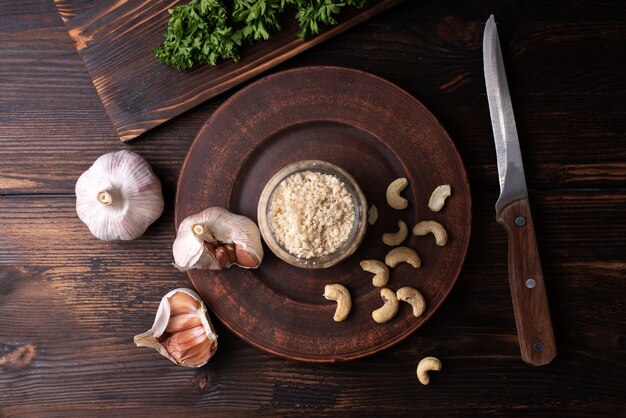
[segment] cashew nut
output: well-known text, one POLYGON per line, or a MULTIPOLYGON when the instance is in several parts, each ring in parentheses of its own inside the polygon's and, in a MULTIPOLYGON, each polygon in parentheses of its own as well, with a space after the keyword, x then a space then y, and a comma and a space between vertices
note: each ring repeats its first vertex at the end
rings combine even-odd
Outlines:
POLYGON ((408 234, 408 229, 406 223, 403 221, 398 221, 398 225, 399 229, 398 232, 392 233, 384 233, 382 239, 384 243, 389 246, 395 246, 399 245, 407 238, 408 234))
POLYGON ((415 268, 419 268, 421 265, 421 260, 419 256, 415 251, 407 247, 403 246, 401 247, 397 247, 393 249, 389 252, 385 258, 385 263, 390 267, 394 268, 400 264, 400 263, 405 262, 409 264, 415 268))
POLYGON ((420 317, 424 312, 426 308, 425 300, 421 293, 415 289, 410 287, 404 287, 399 289, 396 293, 397 299, 408 303, 412 306, 413 310, 413 315, 416 317, 420 317))
POLYGON ((388 321, 394 317, 397 312, 399 308, 399 303, 394 292, 387 288, 382 288, 380 293, 382 298, 384 302, 383 306, 377 309, 372 312, 372 318, 378 323, 384 323, 388 321))
POLYGON ((428 205, 429 209, 434 212, 439 212, 443 207, 445 203, 446 198, 451 195, 451 189, 450 185, 439 185, 432 193, 428 205))
POLYGON ((363 270, 375 274, 372 279, 372 284, 377 287, 381 287, 386 285, 389 279, 389 271, 386 265, 381 261, 373 259, 368 260, 364 260, 360 262, 360 265, 363 270))
POLYGON ((347 288, 342 285, 338 284, 331 284, 325 286, 324 297, 328 300, 332 300, 337 302, 336 310, 333 318, 335 322, 340 322, 346 319, 351 309, 352 304, 350 294, 347 288))
POLYGON ((372 225, 377 221, 378 217, 378 210, 376 206, 374 205, 372 205, 369 210, 368 213, 368 221, 369 225, 372 225))
POLYGON ((388 203, 392 208, 400 210, 405 209, 408 205, 408 200, 400 196, 400 192, 406 188, 408 184, 408 180, 405 178, 398 178, 391 183, 388 187, 386 193, 386 198, 388 203))
POLYGON ((435 221, 422 221, 415 225, 412 231, 414 235, 419 236, 424 236, 431 232, 434 235, 437 246, 442 246, 446 245, 448 237, 447 233, 442 225, 435 221))
POLYGON ((435 357, 426 357, 420 361, 417 367, 417 375, 418 379, 423 385, 427 385, 430 383, 430 379, 428 375, 428 371, 440 371, 442 367, 441 361, 435 357))

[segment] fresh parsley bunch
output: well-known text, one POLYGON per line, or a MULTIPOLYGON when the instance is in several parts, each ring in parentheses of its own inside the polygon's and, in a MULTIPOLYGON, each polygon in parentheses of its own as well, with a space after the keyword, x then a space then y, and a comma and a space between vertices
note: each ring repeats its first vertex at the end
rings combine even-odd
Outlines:
POLYGON ((226 8, 217 0, 192 0, 187 4, 178 6, 168 11, 171 15, 164 37, 164 42, 153 50, 153 54, 162 62, 180 71, 191 68, 196 64, 205 64, 216 65, 221 59, 232 59, 236 61, 239 59, 238 44, 232 27, 228 25, 228 16, 226 8))
POLYGON ((335 17, 346 5, 353 6, 357 8, 362 8, 365 4, 367 0, 345 0, 341 1, 333 0, 293 0, 297 7, 296 17, 300 28, 298 35, 302 38, 320 33, 320 25, 334 26, 337 22, 335 17))
POLYGON ((270 38, 270 31, 280 31, 281 28, 277 17, 284 11, 286 5, 290 3, 290 0, 234 0, 232 16, 235 22, 245 24, 238 32, 238 36, 241 41, 248 40, 266 40, 270 38))
POLYGON ((331 26, 337 23, 336 17, 345 6, 362 8, 368 0, 233 0, 232 5, 232 21, 235 26, 230 25, 228 9, 218 0, 192 0, 187 4, 178 6, 168 11, 171 15, 164 37, 164 42, 153 50, 154 55, 162 62, 180 71, 191 68, 197 64, 208 64, 213 66, 225 59, 239 60, 238 49, 243 43, 269 39, 272 32, 281 30, 279 16, 288 9, 293 9, 300 28, 298 35, 302 38, 319 33, 323 26, 331 26))

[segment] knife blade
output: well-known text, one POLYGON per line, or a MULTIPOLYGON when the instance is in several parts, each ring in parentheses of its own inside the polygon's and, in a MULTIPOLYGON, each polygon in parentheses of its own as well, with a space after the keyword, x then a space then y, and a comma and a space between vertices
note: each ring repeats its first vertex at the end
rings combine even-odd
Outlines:
POLYGON ((529 204, 523 165, 515 120, 494 16, 490 15, 485 27, 483 41, 483 61, 486 87, 495 144, 500 188, 500 195, 496 203, 496 220, 505 229, 508 239, 508 264, 509 278, 516 325, 522 359, 527 363, 536 366, 548 364, 556 355, 556 349, 544 281, 529 204))

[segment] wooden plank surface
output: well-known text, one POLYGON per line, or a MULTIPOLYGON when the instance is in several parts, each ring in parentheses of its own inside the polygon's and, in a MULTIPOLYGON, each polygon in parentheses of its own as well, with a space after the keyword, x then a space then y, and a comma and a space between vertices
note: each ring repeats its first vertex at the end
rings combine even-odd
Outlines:
POLYGON ((369 412, 373 398, 382 412, 409 412, 413 408, 446 415, 443 403, 463 406, 467 412, 483 410, 487 405, 498 413, 520 407, 520 412, 541 411, 559 405, 553 416, 575 416, 581 407, 595 408, 600 401, 604 412, 620 406, 624 368, 623 343, 618 337, 623 331, 623 306, 626 290, 618 270, 625 268, 616 248, 626 231, 624 218, 615 219, 626 197, 626 193, 584 192, 537 193, 532 196, 544 259, 544 268, 560 354, 551 366, 533 369, 520 361, 506 273, 506 237, 492 218, 493 192, 476 193, 476 235, 466 268, 442 309, 421 330, 400 345, 367 359, 332 365, 307 364, 279 359, 247 346, 219 325, 220 348, 208 366, 196 371, 173 366, 150 350, 133 347, 132 336, 150 327, 160 296, 176 286, 186 286, 186 276, 171 267, 172 213, 171 209, 138 241, 121 244, 99 242, 85 234, 85 226, 75 217, 73 197, 6 197, 0 200, 0 207, 11 233, 3 235, 3 261, 14 262, 3 269, 0 305, 3 332, 0 342, 6 349, 28 343, 35 345, 38 354, 28 368, 0 373, 0 401, 7 416, 42 412, 50 405, 64 411, 81 408, 81 404, 108 401, 132 409, 151 399, 166 405, 213 406, 241 412, 261 408, 308 411, 369 412), (414 375, 418 359, 431 353, 443 359, 445 369, 433 377, 432 387, 420 387, 414 375), (608 224, 614 226, 604 234, 589 234, 608 224), (583 244, 596 249, 593 254, 579 246, 583 244), (588 294, 592 282, 595 290, 588 294))
MULTIPOLYGON (((539 36, 532 36, 532 47, 517 45, 530 43, 527 33, 565 27, 593 38, 599 37, 597 26, 569 22, 579 18, 585 11, 569 16, 576 8, 557 11, 565 16, 556 25, 528 19, 538 17, 508 12, 518 23, 503 21, 500 26, 503 37, 512 46, 504 49, 505 57, 510 58, 512 50, 523 50, 512 65, 508 65, 524 160, 533 169, 526 171, 530 188, 624 186, 626 151, 622 145, 626 129, 626 80, 618 76, 625 68, 623 60, 615 59, 626 47, 625 30, 612 20, 618 13, 607 6, 605 17, 610 28, 601 57, 593 46, 584 49, 564 36, 551 38, 549 47, 539 36), (531 77, 523 69, 536 62, 548 62, 551 66, 562 65, 568 77, 558 77, 553 69, 542 79, 545 70, 536 67, 531 77), (550 56, 552 51, 561 51, 560 61, 550 56), (564 121, 578 121, 575 126, 564 121)), ((4 9, 0 55, 3 65, 0 101, 2 128, 0 159, 0 193, 69 193, 81 173, 103 152, 123 147, 110 141, 116 137, 82 63, 58 18, 46 0, 34 10, 36 0, 4 9), (35 158, 40 164, 28 164, 35 158)), ((320 64, 349 66, 372 72, 405 88, 429 108, 452 135, 465 161, 473 187, 497 188, 493 180, 496 170, 482 70, 482 57, 480 49, 480 9, 452 18, 446 7, 427 2, 388 11, 389 18, 375 20, 281 65, 278 69, 320 64), (474 27, 470 41, 450 39, 448 32, 474 27)), ((130 146, 150 161, 173 188, 180 164, 197 131, 226 96, 222 95, 161 126, 130 146)))
POLYGON ((158 62, 152 54, 151 50, 161 43, 170 16, 168 10, 182 2, 175 0, 145 0, 132 2, 113 0, 94 3, 81 0, 55 0, 62 17, 117 133, 122 141, 128 141, 205 101, 348 29, 382 12, 400 2, 402 0, 375 0, 361 10, 349 7, 341 13, 338 24, 317 36, 310 37, 304 41, 297 36, 299 29, 293 17, 282 22, 283 32, 272 34, 270 40, 242 48, 242 55, 238 63, 228 59, 214 67, 204 65, 180 72, 158 62))
POLYGON ((281 65, 277 69, 321 64, 350 66, 377 74, 403 87, 429 107, 452 136, 468 168, 474 201, 473 235, 465 266, 450 296, 434 317, 408 340, 373 357, 337 365, 309 365, 272 357, 244 344, 217 323, 221 347, 209 364, 198 371, 176 367, 150 350, 135 348, 131 336, 150 327, 161 296, 172 288, 189 285, 186 276, 170 267, 175 185, 182 160, 197 131, 227 95, 221 95, 146 134, 146 140, 121 145, 52 0, 7 1, 0 3, 0 223, 0 357, 28 343, 37 351, 31 363, 20 369, 0 365, 0 416, 141 416, 308 415, 503 416, 626 416, 623 377, 626 373, 625 280, 626 217, 625 75, 626 13, 622 3, 601 1, 554 2, 410 1, 281 65), (559 354, 551 365, 534 370, 520 360, 506 271, 506 233, 494 222, 497 178, 482 72, 480 45, 481 24, 492 11, 498 21, 521 138, 533 212, 559 354), (165 185, 166 212, 139 241, 119 244, 98 242, 75 216, 73 190, 76 179, 101 153, 127 148, 146 156, 165 185), (428 387, 419 386, 414 373, 417 362, 425 355, 438 355, 445 365, 428 387))

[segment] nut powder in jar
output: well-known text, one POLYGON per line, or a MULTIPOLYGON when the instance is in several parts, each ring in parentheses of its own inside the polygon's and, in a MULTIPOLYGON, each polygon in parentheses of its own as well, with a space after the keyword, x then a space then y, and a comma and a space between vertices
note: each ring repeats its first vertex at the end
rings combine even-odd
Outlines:
POLYGON ((349 238, 355 223, 355 208, 353 199, 345 184, 336 176, 313 171, 301 171, 293 174, 281 181, 272 194, 269 209, 269 221, 275 237, 279 244, 290 253, 299 258, 306 259, 328 255, 338 250, 349 238))

